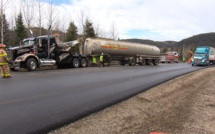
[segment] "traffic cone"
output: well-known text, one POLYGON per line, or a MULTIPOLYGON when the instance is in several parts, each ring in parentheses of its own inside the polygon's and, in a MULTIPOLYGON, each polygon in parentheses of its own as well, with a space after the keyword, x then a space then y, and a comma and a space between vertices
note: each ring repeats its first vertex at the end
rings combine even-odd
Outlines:
POLYGON ((191 63, 191 59, 189 59, 188 62, 189 65, 191 63))

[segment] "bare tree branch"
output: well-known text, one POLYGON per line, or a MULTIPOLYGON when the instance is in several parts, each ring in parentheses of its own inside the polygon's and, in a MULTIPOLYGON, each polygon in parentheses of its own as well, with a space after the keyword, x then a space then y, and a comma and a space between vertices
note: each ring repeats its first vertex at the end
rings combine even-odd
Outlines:
POLYGON ((1 3, 0 8, 0 12, 1 26, 0 25, 1 29, 1 42, 3 45, 4 41, 4 25, 5 27, 4 20, 4 16, 3 18, 5 10, 10 7, 13 2, 14 1, 5 0, 1 0, 1 1, 0 5, 1 3))
POLYGON ((32 21, 33 21, 35 15, 34 14, 34 0, 23 0, 23 3, 21 4, 22 6, 22 8, 21 8, 23 12, 24 19, 26 23, 28 30, 29 30, 32 25, 32 21))
POLYGON ((42 12, 43 8, 43 4, 42 4, 41 0, 37 0, 37 4, 38 16, 38 23, 39 31, 39 35, 42 35, 42 24, 43 16, 42 12))
POLYGON ((96 25, 94 27, 97 37, 107 38, 108 37, 106 33, 105 33, 103 29, 105 28, 101 26, 100 23, 96 23, 96 25))
POLYGON ((50 3, 47 9, 48 9, 48 28, 51 24, 52 28, 51 29, 55 28, 54 24, 55 24, 56 19, 54 19, 59 17, 56 17, 57 13, 57 10, 55 6, 54 7, 54 3, 53 0, 50 0, 50 3))
POLYGON ((110 31, 110 37, 114 40, 116 40, 118 38, 118 34, 119 34, 117 30, 116 24, 114 22, 111 24, 110 31))
POLYGON ((84 10, 81 10, 79 15, 78 15, 79 29, 80 31, 78 32, 82 35, 84 35, 84 27, 86 19, 87 18, 85 14, 84 10))

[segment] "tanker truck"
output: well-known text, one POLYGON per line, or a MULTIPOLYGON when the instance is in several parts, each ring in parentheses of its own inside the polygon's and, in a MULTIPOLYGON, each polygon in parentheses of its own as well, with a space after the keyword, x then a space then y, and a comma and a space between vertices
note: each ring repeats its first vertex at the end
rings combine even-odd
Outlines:
POLYGON ((92 55, 99 55, 102 53, 106 54, 109 59, 112 60, 118 60, 122 66, 123 65, 128 64, 129 66, 133 66, 137 64, 142 65, 157 65, 159 64, 160 56, 160 50, 158 47, 150 45, 145 44, 133 43, 119 41, 115 41, 106 39, 97 39, 87 38, 83 44, 83 53, 88 57, 92 55))
POLYGON ((52 66, 56 65, 59 68, 68 67, 72 67, 76 68, 81 67, 91 66, 92 56, 99 58, 99 57, 103 52, 105 61, 109 65, 111 61, 115 60, 120 62, 121 66, 127 64, 133 66, 137 64, 142 65, 158 65, 160 58, 160 50, 158 47, 144 44, 132 43, 117 41, 110 40, 106 39, 87 38, 86 40, 80 39, 74 41, 66 42, 62 42, 58 41, 57 37, 50 35, 42 36, 24 39, 21 46, 13 47, 8 49, 9 63, 11 70, 19 70, 19 68, 25 68, 30 71, 33 71, 43 66, 52 66), (72 48, 79 48, 75 53, 70 52, 72 48))

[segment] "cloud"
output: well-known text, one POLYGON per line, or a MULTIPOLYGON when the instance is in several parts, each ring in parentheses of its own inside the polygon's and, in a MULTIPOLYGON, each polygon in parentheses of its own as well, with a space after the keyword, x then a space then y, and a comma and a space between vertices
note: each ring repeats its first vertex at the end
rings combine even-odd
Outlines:
POLYGON ((214 9, 215 5, 214 0, 173 0, 110 0, 106 1, 90 0, 72 0, 69 2, 60 4, 56 6, 59 11, 59 15, 60 20, 65 19, 68 26, 69 21, 74 20, 76 25, 80 25, 80 13, 84 11, 84 14, 88 17, 93 21, 94 25, 99 25, 103 32, 108 33, 113 22, 116 26, 119 33, 119 38, 134 38, 136 35, 138 39, 139 38, 157 40, 163 41, 166 40, 174 40, 179 41, 182 39, 192 36, 192 35, 214 31, 215 27, 215 19, 214 9), (136 30, 139 33, 135 33, 136 30))

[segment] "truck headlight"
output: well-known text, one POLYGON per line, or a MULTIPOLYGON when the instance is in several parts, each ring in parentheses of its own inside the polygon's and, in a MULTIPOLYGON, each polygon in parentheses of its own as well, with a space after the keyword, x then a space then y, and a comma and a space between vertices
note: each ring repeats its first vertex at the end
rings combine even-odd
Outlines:
POLYGON ((202 62, 205 62, 206 60, 207 59, 202 59, 202 62))

